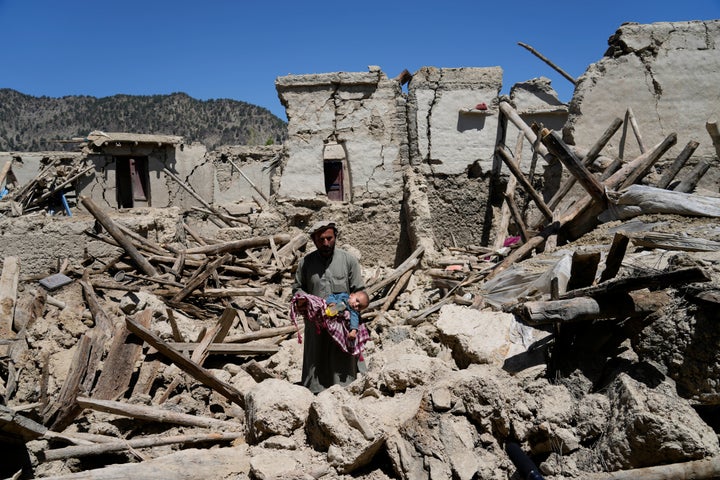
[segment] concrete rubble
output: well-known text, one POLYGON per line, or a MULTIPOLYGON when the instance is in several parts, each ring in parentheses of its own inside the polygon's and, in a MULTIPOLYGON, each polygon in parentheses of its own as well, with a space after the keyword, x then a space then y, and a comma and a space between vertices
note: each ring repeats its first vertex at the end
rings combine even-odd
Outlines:
POLYGON ((579 77, 572 101, 566 108, 543 77, 516 85, 510 97, 500 96, 502 68, 452 69, 424 67, 408 78, 389 79, 375 66, 364 72, 281 77, 275 82, 289 117, 287 145, 255 151, 237 146, 206 153, 198 144, 180 152, 181 139, 98 133, 79 155, 10 154, 9 200, 1 201, 0 354, 0 440, 8 454, 0 469, 4 478, 102 479, 136 477, 148 479, 295 479, 720 478, 719 410, 720 262, 717 102, 698 92, 716 91, 720 74, 720 20, 646 25, 625 24, 610 38, 608 54, 579 77), (371 305, 362 315, 372 334, 364 352, 363 373, 348 387, 335 386, 315 395, 299 385, 303 351, 288 312, 294 266, 312 247, 304 228, 316 219, 334 217, 340 222, 339 244, 360 255, 371 305), (131 208, 113 204, 114 190, 123 188, 107 174, 96 180, 82 175, 113 162, 113 150, 100 150, 109 137, 118 157, 134 150, 150 160, 152 193, 131 208), (34 200, 64 190, 57 178, 82 178, 68 216, 48 215, 49 204, 34 200), (323 180, 326 161, 347 168, 335 201, 323 180), (242 182, 242 200, 232 189, 242 182))

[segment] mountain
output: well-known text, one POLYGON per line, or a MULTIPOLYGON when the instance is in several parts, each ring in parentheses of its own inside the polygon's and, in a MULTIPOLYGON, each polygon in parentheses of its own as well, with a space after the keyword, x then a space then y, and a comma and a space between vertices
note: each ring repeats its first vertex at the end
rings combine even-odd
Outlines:
POLYGON ((77 145, 62 142, 77 137, 84 137, 93 130, 134 133, 175 135, 183 137, 187 143, 200 142, 210 150, 222 145, 261 145, 282 143, 287 138, 287 124, 267 109, 240 101, 224 99, 202 101, 194 99, 183 93, 143 96, 121 95, 99 98, 88 96, 68 96, 57 98, 28 96, 12 89, 0 89, 0 151, 30 152, 34 151, 75 150, 77 145))

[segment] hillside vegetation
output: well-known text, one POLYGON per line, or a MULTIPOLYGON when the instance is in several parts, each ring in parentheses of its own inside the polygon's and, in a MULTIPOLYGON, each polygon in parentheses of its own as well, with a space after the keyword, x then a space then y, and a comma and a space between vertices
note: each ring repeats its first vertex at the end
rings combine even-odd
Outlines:
POLYGON ((183 93, 145 96, 120 95, 98 98, 87 96, 68 96, 57 98, 28 96, 12 89, 0 89, 0 151, 16 151, 21 152, 55 150, 74 150, 78 145, 63 143, 73 138, 83 137, 93 130, 134 133, 175 135, 183 137, 187 143, 200 142, 210 150, 222 145, 261 145, 282 143, 287 135, 287 124, 267 109, 240 101, 224 99, 202 101, 194 99, 183 93))

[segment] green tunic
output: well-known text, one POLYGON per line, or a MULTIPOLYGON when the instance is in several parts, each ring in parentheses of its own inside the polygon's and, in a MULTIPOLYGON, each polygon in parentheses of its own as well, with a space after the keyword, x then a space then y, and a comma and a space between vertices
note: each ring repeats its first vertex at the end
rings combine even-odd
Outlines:
MULTIPOLYGON (((342 351, 325 331, 318 334, 311 322, 305 322, 302 377, 302 384, 315 394, 335 384, 346 385, 355 380, 358 370, 357 358, 342 351)), ((300 259, 293 286, 293 292, 300 290, 313 295, 324 298, 334 293, 351 292, 365 289, 359 261, 349 253, 336 247, 332 257, 323 257, 317 250, 300 259)))

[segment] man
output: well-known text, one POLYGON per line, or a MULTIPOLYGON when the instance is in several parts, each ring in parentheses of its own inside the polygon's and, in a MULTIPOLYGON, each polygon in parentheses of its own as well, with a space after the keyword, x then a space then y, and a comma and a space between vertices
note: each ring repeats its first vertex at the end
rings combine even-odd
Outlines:
MULTIPOLYGON (((337 236, 337 228, 334 221, 317 221, 308 231, 317 249, 301 259, 298 265, 293 286, 293 294, 299 290, 318 297, 326 298, 332 294, 345 292, 350 293, 365 289, 359 261, 347 251, 335 247, 337 236)), ((311 322, 305 321, 304 338, 302 384, 315 394, 335 384, 346 385, 355 380, 358 370, 357 358, 342 351, 334 342, 326 331, 317 332, 311 322)))

